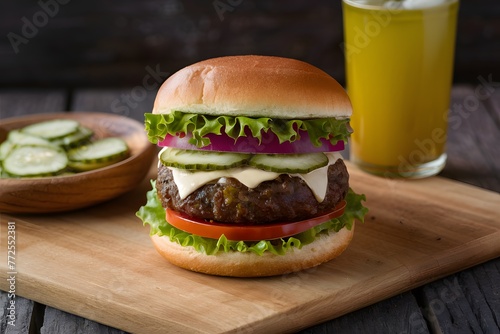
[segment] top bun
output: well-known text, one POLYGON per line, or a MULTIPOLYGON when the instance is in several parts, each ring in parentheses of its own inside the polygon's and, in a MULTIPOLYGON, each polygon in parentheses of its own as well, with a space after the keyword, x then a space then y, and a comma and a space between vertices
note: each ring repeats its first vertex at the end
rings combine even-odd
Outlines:
POLYGON ((352 110, 350 101, 344 89, 336 80, 320 69, 307 63, 293 59, 277 57, 248 55, 250 56, 231 56, 208 59, 183 68, 168 78, 158 90, 152 113, 162 114, 179 111, 209 115, 219 115, 278 118, 285 119, 329 118, 345 118, 350 117, 352 110))

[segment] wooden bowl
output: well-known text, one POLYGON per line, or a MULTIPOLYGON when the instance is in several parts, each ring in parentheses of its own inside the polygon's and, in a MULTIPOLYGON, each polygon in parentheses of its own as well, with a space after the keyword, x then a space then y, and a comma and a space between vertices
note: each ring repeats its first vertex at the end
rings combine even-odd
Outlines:
POLYGON ((9 213, 44 213, 66 211, 90 206, 111 199, 136 187, 143 179, 149 171, 156 154, 156 147, 148 141, 144 129, 144 125, 132 119, 117 115, 91 112, 74 112, 70 113, 57 113, 33 115, 0 120, 0 142, 5 141, 8 131, 38 122, 53 119, 73 119, 92 129, 96 138, 112 137, 120 137, 126 141, 130 150, 130 158, 109 166, 91 171, 63 176, 15 179, 5 178, 0 178, 0 212, 9 213))

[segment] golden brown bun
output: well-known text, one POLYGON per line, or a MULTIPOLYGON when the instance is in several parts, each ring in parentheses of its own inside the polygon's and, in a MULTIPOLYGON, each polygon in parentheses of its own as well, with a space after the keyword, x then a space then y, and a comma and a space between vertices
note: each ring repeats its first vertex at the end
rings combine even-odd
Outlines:
POLYGON ((352 239, 355 226, 350 230, 344 228, 337 233, 323 234, 314 242, 304 246, 300 249, 296 249, 283 255, 277 255, 267 252, 260 256, 251 252, 243 253, 238 252, 222 253, 215 255, 208 255, 198 252, 191 246, 184 247, 175 242, 171 242, 168 236, 162 236, 154 235, 150 237, 156 249, 162 256, 175 265, 188 270, 214 275, 240 277, 255 277, 281 275, 313 267, 329 261, 338 256, 346 249, 352 239))
POLYGON ((160 87, 154 104, 153 113, 169 113, 173 111, 180 111, 211 115, 220 115, 281 118, 286 119, 328 118, 333 117, 341 118, 350 117, 352 110, 350 101, 343 87, 334 79, 326 73, 310 64, 294 59, 264 56, 229 56, 205 60, 186 67, 173 74, 160 87))

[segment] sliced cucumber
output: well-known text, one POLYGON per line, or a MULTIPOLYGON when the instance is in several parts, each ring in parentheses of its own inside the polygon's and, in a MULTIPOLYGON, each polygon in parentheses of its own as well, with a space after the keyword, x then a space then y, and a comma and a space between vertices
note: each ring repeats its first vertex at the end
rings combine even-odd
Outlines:
POLYGON ((125 141, 119 138, 113 138, 105 138, 90 143, 90 144, 81 146, 68 151, 69 165, 72 168, 78 171, 85 171, 103 167, 109 165, 113 164, 123 159, 128 156, 129 150, 125 141))
POLYGON ((168 147, 161 152, 160 157, 161 162, 166 166, 184 169, 209 170, 219 170, 237 167, 240 166, 245 165, 251 156, 251 154, 221 152, 207 151, 189 150, 185 150, 168 147))
POLYGON ((44 139, 51 140, 64 137, 74 133, 78 130, 79 124, 77 121, 68 119, 55 119, 53 120, 41 122, 26 126, 21 130, 25 133, 44 138, 44 139))
POLYGON ((51 146, 52 144, 51 142, 41 137, 33 135, 23 132, 19 130, 10 131, 7 140, 16 145, 17 146, 51 146))
POLYGON ((15 147, 7 156, 3 162, 3 167, 5 172, 11 175, 19 177, 30 177, 55 175, 64 170, 67 165, 68 159, 64 151, 57 149, 52 146, 22 146, 18 147, 15 147))
POLYGON ((15 147, 26 146, 43 146, 52 147, 52 145, 55 150, 59 147, 53 145, 51 142, 43 138, 24 133, 19 130, 13 130, 9 132, 7 139, 0 145, 0 161, 4 160, 7 156, 15 147))
POLYGON ((0 161, 3 161, 9 153, 14 146, 15 145, 11 142, 7 140, 6 140, 0 144, 0 161))
POLYGON ((88 128, 83 126, 79 126, 76 132, 66 136, 51 141, 52 143, 60 146, 66 149, 73 148, 82 144, 86 142, 91 138, 93 134, 92 130, 88 128))
POLYGON ((329 159, 324 153, 308 153, 306 154, 255 154, 249 161, 249 165, 264 170, 279 173, 301 173, 301 174, 310 172, 318 168, 328 165, 329 159))

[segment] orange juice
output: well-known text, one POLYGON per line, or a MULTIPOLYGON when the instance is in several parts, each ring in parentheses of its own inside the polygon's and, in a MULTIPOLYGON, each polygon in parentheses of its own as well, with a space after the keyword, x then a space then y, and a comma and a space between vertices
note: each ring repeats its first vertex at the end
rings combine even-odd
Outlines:
POLYGON ((429 0, 379 2, 375 5, 369 5, 375 0, 343 0, 347 92, 354 108, 351 125, 354 130, 351 140, 351 159, 363 169, 378 174, 389 176, 421 177, 435 174, 443 168, 446 158, 444 145, 446 140, 447 116, 450 100, 458 0, 436 0, 434 5, 429 0))

